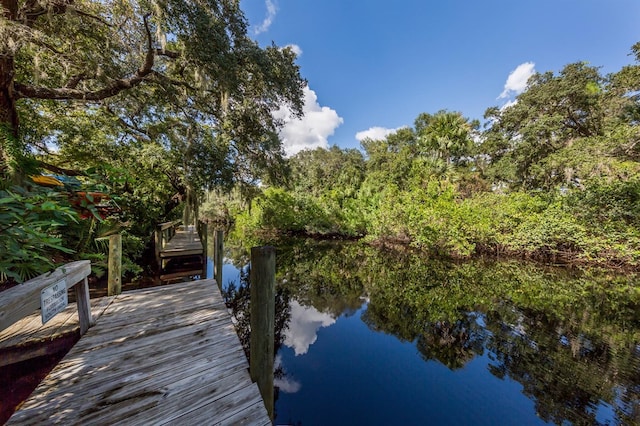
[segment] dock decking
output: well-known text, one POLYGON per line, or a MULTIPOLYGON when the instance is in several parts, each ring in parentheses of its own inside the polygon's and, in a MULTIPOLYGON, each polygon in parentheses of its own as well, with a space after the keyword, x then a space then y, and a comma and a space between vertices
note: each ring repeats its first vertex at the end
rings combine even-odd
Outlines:
POLYGON ((202 243, 194 226, 179 226, 169 240, 165 242, 163 238, 158 241, 162 246, 158 252, 157 259, 161 267, 160 280, 164 282, 181 281, 190 276, 204 276, 206 273, 205 251, 202 243))
POLYGON ((198 235, 193 226, 185 227, 181 226, 176 230, 175 234, 164 246, 160 251, 160 258, 164 260, 169 258, 185 256, 197 256, 203 254, 203 246, 198 235))
POLYGON ((129 292, 116 296, 101 317, 45 379, 24 404, 9 420, 8 425, 33 424, 125 424, 129 425, 152 424, 244 424, 267 425, 271 424, 257 385, 251 382, 246 359, 230 317, 214 280, 202 280, 129 292))
MULTIPOLYGON (((79 332, 78 310, 75 303, 70 303, 65 310, 54 317, 47 324, 42 324, 41 316, 39 311, 20 320, 7 329, 0 331, 0 367, 14 363, 57 352, 61 348, 45 344, 65 336, 79 332)), ((113 297, 105 297, 91 300, 91 311, 94 319, 98 319, 113 299, 113 297)))

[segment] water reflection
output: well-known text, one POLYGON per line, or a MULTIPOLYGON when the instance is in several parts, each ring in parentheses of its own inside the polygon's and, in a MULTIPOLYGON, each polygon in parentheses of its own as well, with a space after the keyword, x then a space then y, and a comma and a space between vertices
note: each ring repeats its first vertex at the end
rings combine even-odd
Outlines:
POLYGON ((329 313, 322 313, 312 306, 307 307, 302 305, 296 300, 291 300, 290 305, 290 317, 287 328, 284 333, 284 345, 293 348, 296 356, 306 354, 309 348, 317 339, 317 331, 322 327, 327 327, 335 323, 336 319, 329 313))
POLYGON ((279 353, 276 357, 274 365, 276 370, 281 373, 274 378, 274 386, 282 392, 287 393, 294 393, 298 392, 301 388, 301 383, 292 378, 290 375, 287 375, 283 365, 282 357, 279 353))
POLYGON ((469 262, 462 264, 423 259, 416 253, 393 254, 357 244, 321 244, 305 241, 278 252, 278 290, 288 295, 289 321, 281 317, 283 347, 277 358, 282 371, 277 383, 283 393, 277 403, 278 421, 301 421, 305 424, 337 424, 354 415, 374 424, 396 423, 400 417, 410 424, 448 422, 483 424, 507 423, 606 424, 640 424, 640 293, 637 275, 620 276, 608 272, 556 270, 512 262, 498 263, 469 262), (334 417, 318 413, 320 405, 334 417), (351 399, 344 387, 360 397, 351 399))

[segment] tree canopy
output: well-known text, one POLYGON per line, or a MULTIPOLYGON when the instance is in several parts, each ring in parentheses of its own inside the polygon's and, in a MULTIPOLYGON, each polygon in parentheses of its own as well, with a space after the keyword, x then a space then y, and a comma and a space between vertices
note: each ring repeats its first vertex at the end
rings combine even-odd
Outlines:
MULTIPOLYGON (((247 22, 236 0, 193 2, 52 1, 48 2, 2 0, 3 16, 0 27, 0 124, 5 129, 3 139, 15 139, 22 152, 44 153, 52 146, 57 146, 60 160, 72 165, 76 154, 82 154, 82 144, 94 144, 92 153, 102 144, 110 146, 157 144, 183 158, 193 158, 188 170, 182 170, 184 177, 205 176, 207 181, 247 179, 255 172, 269 170, 282 154, 276 135, 277 125, 270 112, 284 104, 301 114, 303 82, 291 50, 274 46, 263 48, 247 36, 247 22)), ((5 149, 3 162, 10 160, 5 149)))
MULTIPOLYGON (((170 216, 174 208, 184 202, 197 206, 197 194, 211 187, 227 189, 234 185, 251 185, 257 182, 274 182, 284 177, 284 154, 277 132, 280 125, 271 112, 286 105, 296 116, 302 113, 304 81, 300 75, 293 50, 272 45, 263 48, 248 36, 248 24, 237 0, 207 0, 197 3, 180 0, 158 1, 85 0, 0 0, 0 197, 11 202, 15 211, 40 198, 42 192, 52 193, 35 187, 28 176, 46 172, 62 176, 79 176, 85 188, 97 188, 114 196, 122 209, 119 222, 131 224, 129 230, 146 239, 154 223, 170 216), (24 189, 17 198, 15 184, 24 189)), ((0 242, 8 246, 32 246, 31 235, 0 242)), ((54 197, 51 206, 58 206, 66 215, 67 202, 64 195, 54 197)), ((60 243, 60 223, 49 234, 58 235, 46 248, 60 243)))
POLYGON ((618 73, 601 77, 598 68, 580 62, 567 65, 556 76, 553 72, 538 73, 531 77, 526 90, 518 96, 516 102, 502 108, 494 107, 488 109, 485 116, 489 121, 489 127, 485 134, 482 150, 491 158, 493 178, 517 187, 549 189, 560 184, 572 185, 579 184, 588 178, 606 175, 614 176, 617 163, 637 159, 636 143, 639 135, 636 122, 632 114, 638 108, 637 97, 629 94, 638 84, 636 73, 637 65, 627 67, 618 73))

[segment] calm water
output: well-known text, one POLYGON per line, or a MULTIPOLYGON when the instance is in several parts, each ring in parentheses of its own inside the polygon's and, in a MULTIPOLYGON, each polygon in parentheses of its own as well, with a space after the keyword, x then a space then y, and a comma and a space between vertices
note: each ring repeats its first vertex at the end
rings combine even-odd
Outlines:
MULTIPOLYGON (((640 424, 640 294, 636 275, 620 276, 602 272, 554 270, 512 262, 455 264, 426 259, 416 254, 394 255, 357 244, 320 244, 313 242, 300 242, 277 252, 280 311, 280 346, 275 360, 282 374, 277 379, 276 424, 329 425, 392 425, 453 424, 457 425, 596 424, 640 424)), ((236 254, 228 257, 222 282, 236 287, 246 285, 236 266, 246 265, 246 257, 236 254)))

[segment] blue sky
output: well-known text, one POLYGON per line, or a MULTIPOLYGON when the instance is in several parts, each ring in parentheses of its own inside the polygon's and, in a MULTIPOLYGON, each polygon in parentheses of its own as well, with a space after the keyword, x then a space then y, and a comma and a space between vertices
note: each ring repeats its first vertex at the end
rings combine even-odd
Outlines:
MULTIPOLYGON (((481 119, 486 108, 511 102, 532 72, 559 71, 566 64, 582 60, 600 67, 603 73, 615 72, 625 65, 633 63, 629 48, 640 39, 640 0, 366 0, 242 0, 241 5, 250 24, 249 33, 263 46, 274 42, 280 46, 290 45, 299 51, 298 64, 309 85, 306 95, 306 117, 301 121, 289 120, 281 134, 288 154, 306 147, 338 145, 343 148, 357 148, 363 136, 381 136, 387 131, 412 124, 416 116, 422 112, 434 113, 441 109, 461 112, 470 119, 481 119)), ((287 120, 287 112, 279 111, 278 116, 287 120)))

